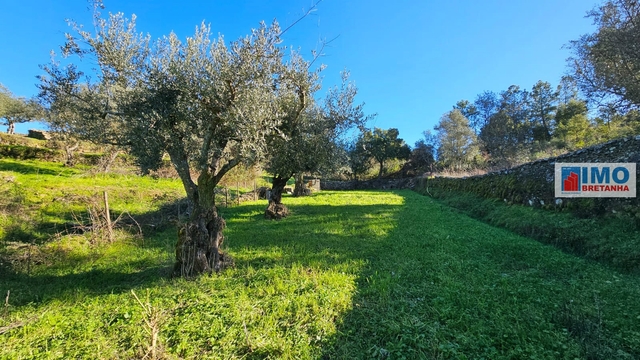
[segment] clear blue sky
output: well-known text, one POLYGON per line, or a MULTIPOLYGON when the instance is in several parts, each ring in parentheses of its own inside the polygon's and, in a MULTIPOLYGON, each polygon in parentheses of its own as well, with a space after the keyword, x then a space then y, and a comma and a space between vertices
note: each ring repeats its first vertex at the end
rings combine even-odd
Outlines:
MULTIPOLYGON (((285 43, 300 49, 309 58, 322 39, 338 38, 327 47, 321 60, 327 67, 324 73, 324 87, 338 84, 340 70, 349 69, 360 91, 358 100, 366 103, 365 110, 379 115, 370 125, 384 128, 397 127, 402 137, 411 145, 422 136, 424 130, 432 129, 442 115, 461 99, 473 100, 478 94, 486 90, 498 92, 513 84, 529 89, 539 80, 549 81, 555 86, 566 70, 565 61, 569 54, 562 46, 582 34, 594 31, 591 21, 583 16, 600 1, 588 0, 445 0, 398 0, 394 1, 362 0, 323 0, 315 12, 291 29, 285 36, 285 43)), ((35 77, 41 73, 38 65, 50 62, 49 52, 63 44, 67 17, 91 27, 91 19, 86 0, 11 0, 3 2, 0 29, 0 81, 18 96, 30 97, 37 94, 35 77)), ((191 1, 139 0, 104 0, 107 11, 138 15, 138 31, 149 33, 156 38, 173 31, 182 38, 193 34, 195 26, 204 21, 210 24, 214 33, 222 33, 228 41, 246 34, 262 20, 269 22, 276 17, 283 27, 297 19, 313 4, 312 0, 191 1)), ((17 127, 18 132, 24 132, 34 124, 25 124, 17 127)))

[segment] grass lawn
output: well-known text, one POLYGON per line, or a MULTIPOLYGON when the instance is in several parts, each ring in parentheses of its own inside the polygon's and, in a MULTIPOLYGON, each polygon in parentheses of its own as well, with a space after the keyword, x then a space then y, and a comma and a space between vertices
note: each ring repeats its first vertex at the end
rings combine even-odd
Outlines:
MULTIPOLYGON (((237 266, 222 273, 190 281, 168 278, 172 265, 176 229, 172 226, 146 232, 143 243, 122 231, 113 244, 91 242, 87 235, 50 236, 46 227, 36 244, 28 247, 39 254, 29 266, 0 267, 0 291, 3 301, 10 290, 9 301, 0 303, 0 359, 62 358, 139 358, 152 355, 169 358, 261 359, 265 358, 376 359, 522 359, 629 359, 640 358, 640 279, 560 251, 555 248, 476 221, 412 191, 378 192, 370 191, 324 192, 305 198, 284 198, 293 215, 282 221, 264 221, 265 200, 220 210, 227 220, 226 247, 237 266)), ((114 212, 127 211, 142 216, 178 198, 181 188, 176 181, 120 176, 86 176, 80 171, 49 168, 42 163, 22 163, 24 167, 0 162, 0 176, 13 177, 22 190, 19 204, 36 223, 61 223, 68 212, 57 198, 63 193, 93 192, 111 188, 114 212)), ((0 255, 25 239, 14 240, 6 231, 0 235, 0 255)), ((6 208, 3 223, 16 225, 6 208)))

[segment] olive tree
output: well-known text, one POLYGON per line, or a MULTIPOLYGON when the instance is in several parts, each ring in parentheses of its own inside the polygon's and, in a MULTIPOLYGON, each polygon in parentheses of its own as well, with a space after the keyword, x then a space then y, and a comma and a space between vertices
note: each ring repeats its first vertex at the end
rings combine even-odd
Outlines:
POLYGON ((458 170, 471 167, 480 155, 476 136, 469 124, 468 119, 457 109, 444 114, 435 128, 437 132, 438 140, 439 145, 437 149, 438 160, 448 167, 458 170))
MULTIPOLYGON (((267 218, 280 218, 286 216, 288 211, 281 201, 283 192, 288 180, 292 177, 296 177, 296 184, 295 195, 302 195, 302 178, 305 173, 314 173, 331 171, 338 162, 333 160, 339 156, 340 147, 339 141, 346 132, 355 126, 362 127, 370 118, 363 113, 363 104, 354 105, 357 89, 354 84, 348 81, 349 75, 346 71, 342 73, 342 86, 330 89, 323 103, 319 104, 311 97, 307 95, 295 101, 283 102, 289 108, 282 111, 294 115, 286 117, 278 128, 279 133, 286 136, 271 136, 268 141, 269 153, 266 164, 266 170, 273 174, 272 193, 266 213, 267 218), (306 103, 302 103, 301 99, 305 99, 306 103), (300 110, 306 106, 305 111, 300 110)), ((320 86, 311 86, 312 91, 318 90, 320 86)), ((310 85, 315 82, 309 81, 310 85)))
POLYGON ((33 100, 29 100, 13 95, 7 88, 0 84, 0 124, 7 126, 7 134, 14 134, 16 123, 23 123, 43 118, 42 117, 42 110, 37 102, 33 100))
POLYGON ((143 169, 159 168, 164 153, 168 155, 181 180, 192 209, 188 222, 179 230, 176 254, 175 274, 188 277, 205 272, 220 270, 230 260, 221 250, 225 222, 216 212, 214 190, 224 175, 240 163, 250 164, 260 159, 265 152, 266 141, 291 114, 283 110, 283 103, 305 100, 310 74, 295 52, 288 52, 281 44, 281 31, 276 21, 268 26, 263 23, 247 36, 227 44, 222 36, 212 39, 210 27, 203 24, 197 28, 194 35, 182 41, 173 33, 155 40, 136 31, 135 15, 129 20, 119 13, 104 17, 96 10, 94 17, 95 32, 86 31, 80 25, 72 23, 73 34, 68 34, 62 50, 65 65, 55 61, 43 67, 45 74, 40 77, 40 96, 53 113, 65 111, 77 114, 67 125, 79 138, 126 147, 138 160, 143 169), (92 73, 85 73, 77 67, 80 58, 90 58, 98 65, 92 73))

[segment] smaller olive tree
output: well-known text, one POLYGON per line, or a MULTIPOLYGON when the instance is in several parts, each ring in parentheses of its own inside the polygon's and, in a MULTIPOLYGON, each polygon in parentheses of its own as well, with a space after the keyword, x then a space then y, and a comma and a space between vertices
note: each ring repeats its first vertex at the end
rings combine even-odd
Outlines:
POLYGON ((434 128, 437 132, 439 146, 437 150, 438 160, 445 166, 455 170, 460 170, 467 169, 475 165, 479 161, 480 153, 478 143, 475 134, 471 128, 468 120, 459 110, 455 109, 444 114, 441 118, 439 124, 434 128))
POLYGON ((329 172, 339 165, 335 159, 340 157, 340 142, 344 134, 354 127, 363 127, 370 117, 363 114, 363 104, 354 105, 357 89, 354 84, 349 82, 349 72, 342 72, 342 86, 331 88, 321 105, 314 101, 312 93, 320 88, 314 84, 315 79, 309 79, 307 87, 298 89, 298 97, 283 103, 283 112, 289 114, 278 128, 280 136, 271 136, 268 141, 269 153, 266 164, 266 170, 273 174, 272 193, 266 213, 267 218, 280 218, 286 216, 288 210, 282 203, 282 194, 289 178, 296 177, 296 187, 293 194, 303 195, 303 174, 308 173, 329 172))
POLYGON ((15 124, 38 120, 43 118, 43 111, 39 104, 34 100, 29 100, 13 95, 7 88, 0 84, 0 121, 1 119, 0 125, 7 126, 7 134, 14 134, 15 130, 15 124))

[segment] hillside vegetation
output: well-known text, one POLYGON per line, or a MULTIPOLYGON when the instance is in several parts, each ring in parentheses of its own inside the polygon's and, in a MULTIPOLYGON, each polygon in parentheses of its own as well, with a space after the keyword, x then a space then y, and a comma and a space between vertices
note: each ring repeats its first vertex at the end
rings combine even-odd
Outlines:
POLYGON ((0 312, 0 359, 57 358, 208 358, 466 358, 630 358, 639 358, 640 281, 634 276, 626 275, 527 238, 482 223, 411 191, 386 192, 364 191, 318 193, 310 197, 284 199, 293 213, 283 221, 266 221, 263 217, 266 200, 220 209, 227 222, 225 247, 235 260, 235 267, 222 273, 191 280, 170 279, 182 189, 178 181, 128 175, 90 175, 82 169, 68 169, 52 163, 0 160, 2 187, 0 250, 0 291, 6 301, 0 312), (113 219, 125 211, 135 219, 144 233, 124 214, 112 243, 91 232, 73 233, 64 224, 90 221, 91 199, 108 190, 113 219))

